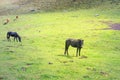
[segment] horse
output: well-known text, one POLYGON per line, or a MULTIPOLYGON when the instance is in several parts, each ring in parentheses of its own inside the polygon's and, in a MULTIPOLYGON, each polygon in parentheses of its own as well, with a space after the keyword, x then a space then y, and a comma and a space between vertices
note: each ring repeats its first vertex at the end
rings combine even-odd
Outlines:
POLYGON ((80 56, 80 52, 82 47, 83 47, 84 40, 78 39, 67 39, 65 42, 65 48, 64 55, 66 55, 66 52, 68 56, 68 49, 70 45, 73 47, 77 48, 76 52, 76 56, 78 56, 78 52, 79 52, 79 56, 80 56))
POLYGON ((21 38, 18 34, 17 32, 13 32, 9 31, 11 32, 7 32, 7 40, 10 41, 10 37, 14 37, 14 42, 16 39, 17 43, 18 41, 21 42, 21 38))
POLYGON ((13 18, 13 21, 15 21, 19 18, 18 17, 17 15, 14 20, 13 18))
POLYGON ((8 24, 10 20, 8 19, 7 18, 3 24, 4 25, 8 24))

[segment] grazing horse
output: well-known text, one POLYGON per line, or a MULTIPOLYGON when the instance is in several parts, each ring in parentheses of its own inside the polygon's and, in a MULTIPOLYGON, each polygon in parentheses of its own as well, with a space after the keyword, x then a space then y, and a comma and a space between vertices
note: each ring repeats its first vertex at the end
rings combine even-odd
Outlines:
POLYGON ((77 48, 76 52, 76 56, 78 56, 78 52, 79 52, 79 56, 80 56, 80 52, 84 42, 84 40, 78 39, 67 39, 65 43, 65 50, 64 54, 66 55, 66 52, 68 56, 68 49, 70 45, 73 47, 77 48))
POLYGON ((10 41, 10 36, 13 37, 14 37, 14 42, 16 39, 17 43, 18 41, 21 42, 21 38, 18 34, 17 32, 7 32, 7 40, 10 41))
POLYGON ((8 24, 10 20, 8 19, 7 18, 3 24, 4 25, 8 24))
POLYGON ((17 15, 15 19, 12 20, 15 21, 19 18, 18 17, 17 15))

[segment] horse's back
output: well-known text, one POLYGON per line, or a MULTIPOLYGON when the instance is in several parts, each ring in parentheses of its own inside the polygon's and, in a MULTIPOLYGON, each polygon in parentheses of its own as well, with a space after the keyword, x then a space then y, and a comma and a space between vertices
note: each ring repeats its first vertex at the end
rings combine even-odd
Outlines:
POLYGON ((7 35, 13 36, 17 36, 18 35, 17 32, 13 32, 9 31, 8 33, 7 31, 7 35))
POLYGON ((70 39, 66 39, 66 44, 68 44, 72 46, 73 47, 82 47, 83 43, 84 40, 80 39, 76 39, 68 38, 70 39))

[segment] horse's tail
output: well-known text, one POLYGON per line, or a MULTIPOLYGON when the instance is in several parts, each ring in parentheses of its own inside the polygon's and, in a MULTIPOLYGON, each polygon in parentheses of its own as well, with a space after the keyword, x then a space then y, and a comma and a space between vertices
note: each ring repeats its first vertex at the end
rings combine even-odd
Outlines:
POLYGON ((68 38, 65 42, 65 49, 68 49, 71 43, 71 40, 69 39, 68 38))
POLYGON ((65 42, 65 50, 67 50, 68 49, 67 44, 67 39, 65 42))
POLYGON ((71 42, 68 38, 65 42, 65 50, 64 54, 66 54, 66 51, 68 55, 68 49, 71 42))
POLYGON ((65 49, 64 54, 66 54, 67 48, 67 39, 65 42, 65 49))

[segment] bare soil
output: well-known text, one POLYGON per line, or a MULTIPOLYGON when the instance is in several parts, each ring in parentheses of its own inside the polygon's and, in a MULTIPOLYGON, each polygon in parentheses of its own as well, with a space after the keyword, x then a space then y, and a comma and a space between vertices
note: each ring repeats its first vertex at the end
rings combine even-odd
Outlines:
POLYGON ((112 21, 99 21, 101 22, 108 25, 109 27, 110 28, 105 28, 102 30, 110 30, 108 29, 116 30, 120 30, 120 23, 115 23, 112 21))
POLYGON ((111 28, 111 29, 116 30, 120 30, 120 23, 115 23, 108 26, 112 27, 111 28))

